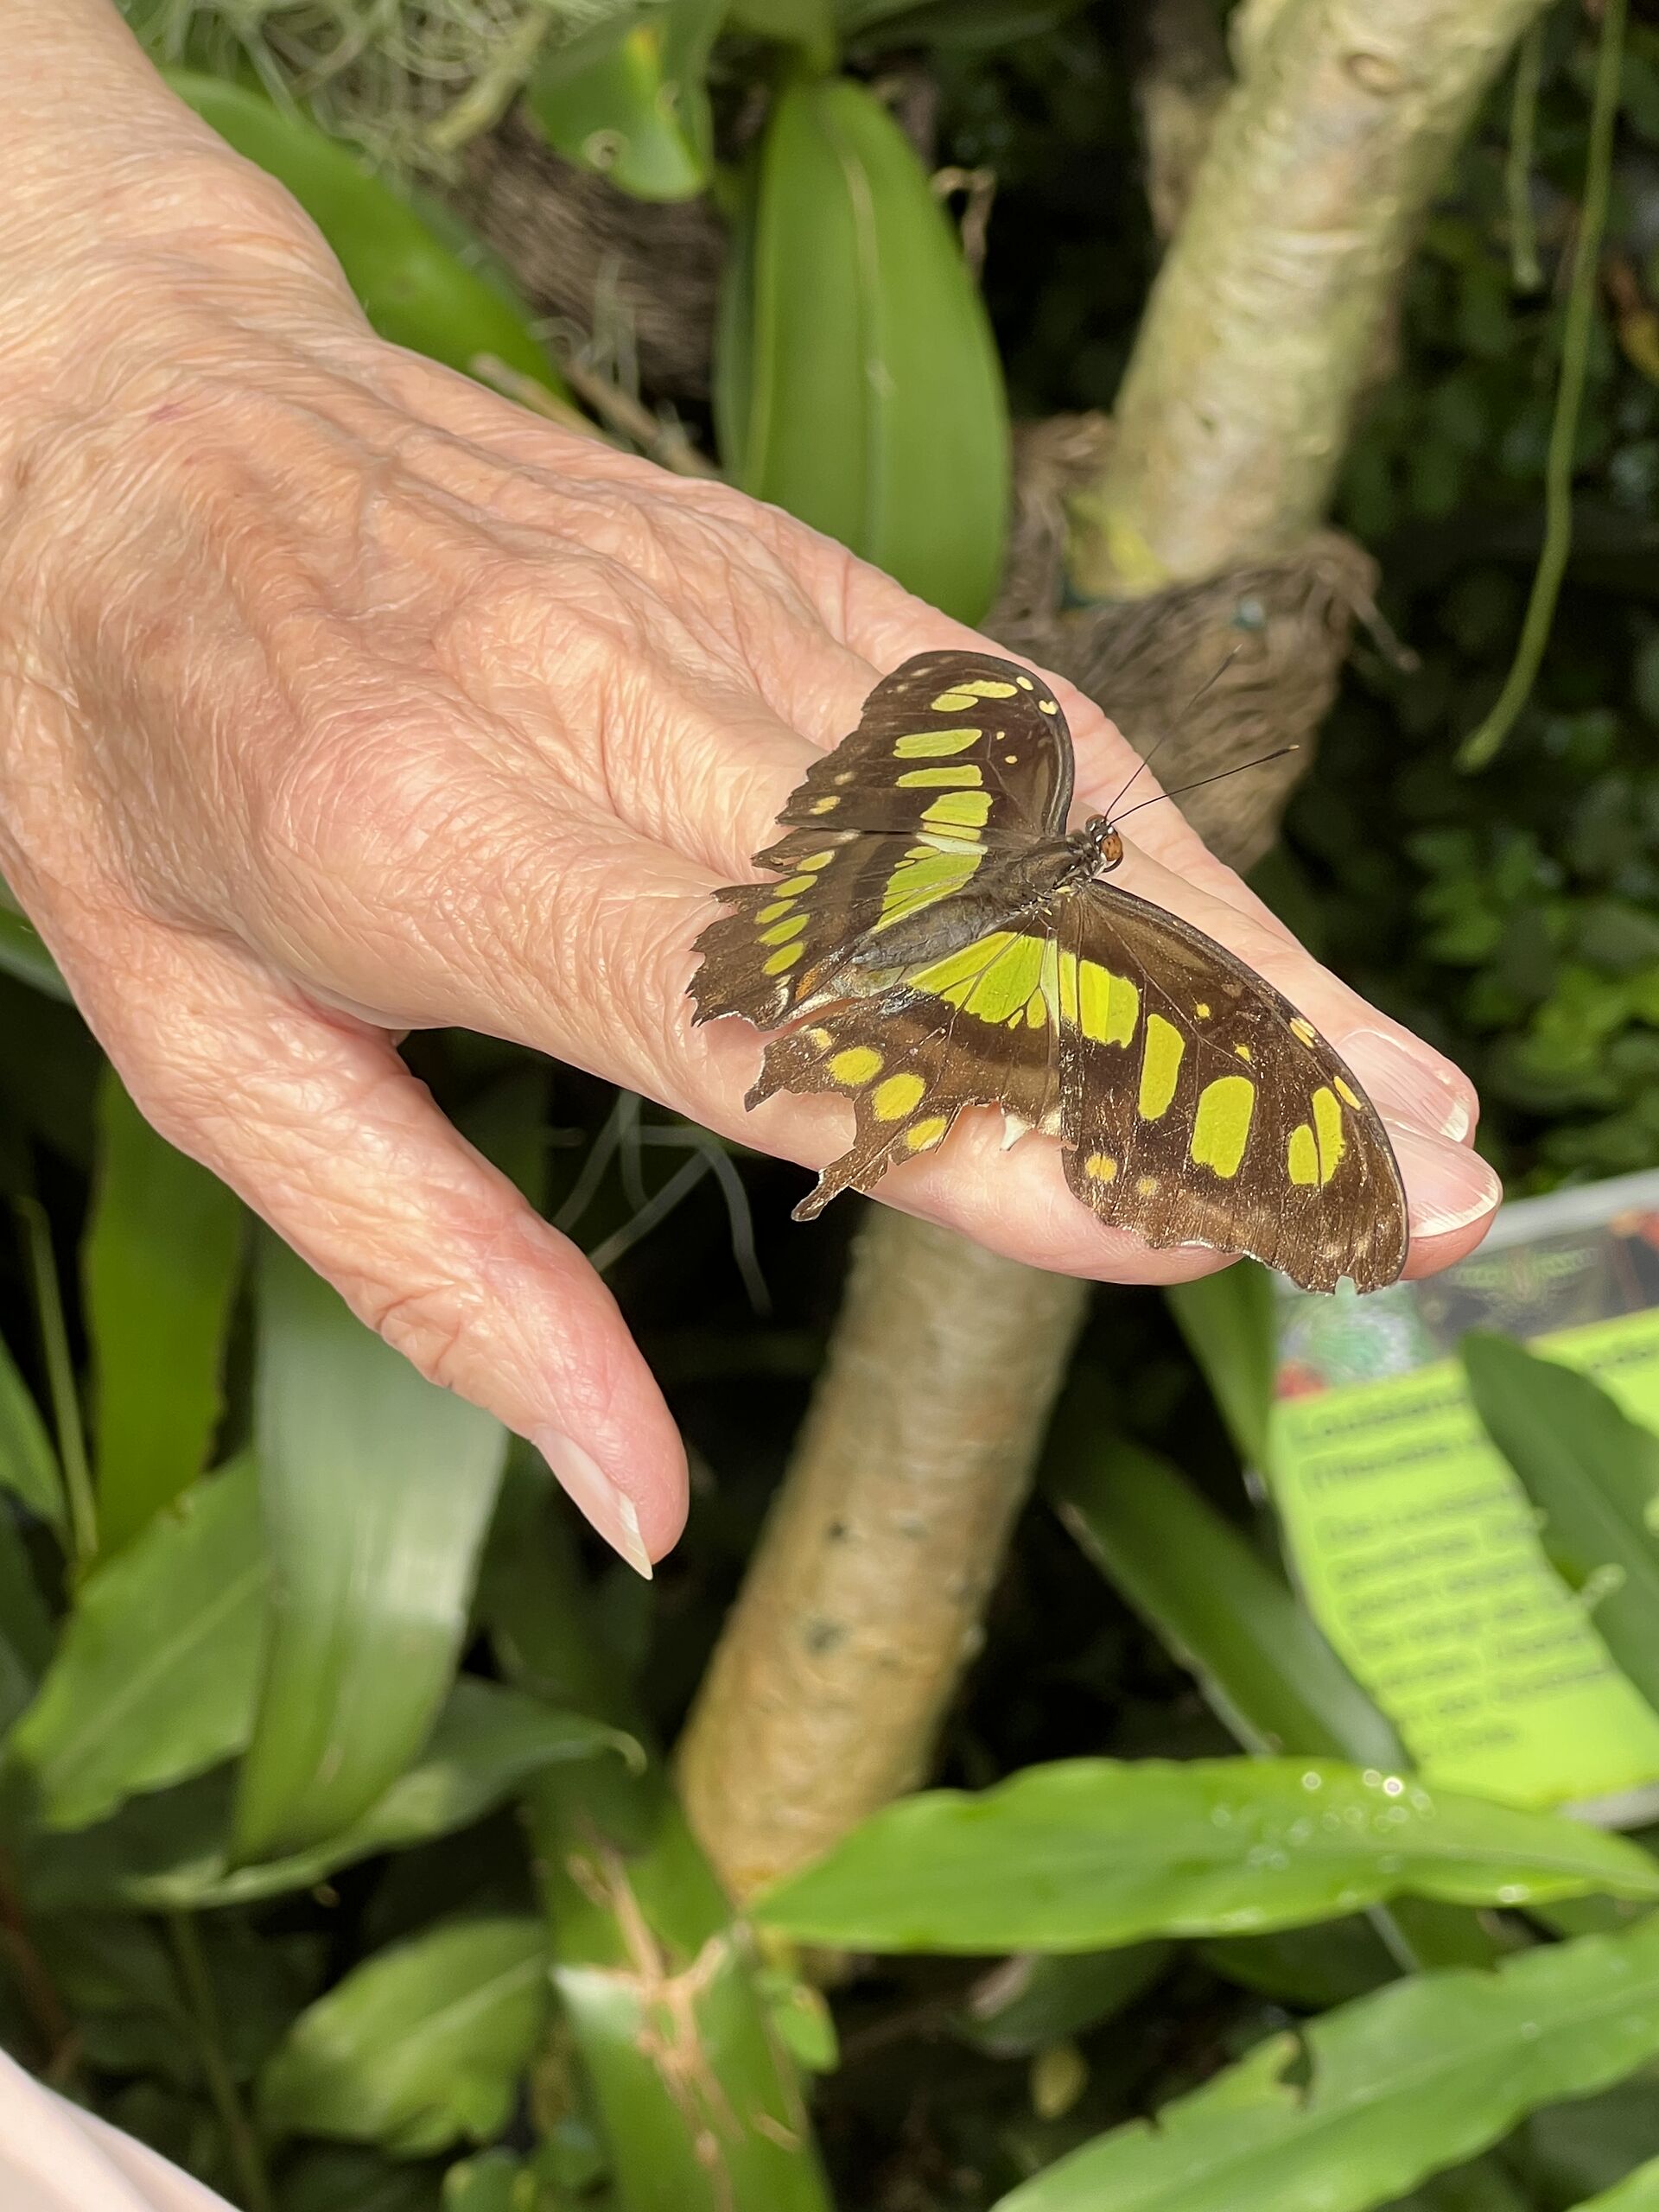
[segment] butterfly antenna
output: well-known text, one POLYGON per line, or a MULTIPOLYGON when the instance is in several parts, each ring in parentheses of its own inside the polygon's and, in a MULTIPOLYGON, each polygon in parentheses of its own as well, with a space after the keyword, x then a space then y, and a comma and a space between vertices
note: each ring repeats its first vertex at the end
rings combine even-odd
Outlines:
POLYGON ((1297 744, 1291 744, 1172 790, 1128 810, 1124 815, 1112 817, 1113 826, 1146 807, 1182 796, 1205 785, 1276 760, 1300 749, 1297 744))
MULTIPOLYGON (((1172 732, 1167 728, 1139 761, 1135 769, 1106 810, 1108 819, 1116 818, 1117 808, 1143 770, 1149 765, 1172 732)), ((1235 645, 1182 709, 1177 725, 1220 679, 1241 650, 1241 646, 1235 645)))

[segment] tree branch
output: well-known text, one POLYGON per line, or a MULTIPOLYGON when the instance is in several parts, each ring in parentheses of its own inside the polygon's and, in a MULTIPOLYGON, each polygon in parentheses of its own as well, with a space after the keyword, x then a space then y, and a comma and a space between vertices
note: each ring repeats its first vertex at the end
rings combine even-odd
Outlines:
POLYGON ((1245 556, 1294 546, 1323 514, 1418 221, 1483 93, 1545 0, 1244 0, 1234 35, 1241 80, 1222 105, 1180 232, 1157 278, 1116 408, 1117 435, 1098 482, 1077 504, 1072 571, 1081 590, 1103 598, 1212 573, 1245 556))
MULTIPOLYGON (((1543 0, 1246 0, 1242 84, 1229 96, 1137 341, 1116 429, 1081 417, 1026 441, 1022 513, 997 636, 1079 681, 1143 741, 1177 724, 1160 765, 1167 782, 1243 757, 1252 718, 1268 721, 1281 743, 1311 734, 1333 690, 1352 613, 1368 613, 1373 570, 1358 547, 1315 530, 1419 213, 1484 86, 1543 0), (1062 502, 1083 471, 1094 521, 1073 554, 1090 580, 1125 580, 1105 545, 1129 548, 1132 578, 1160 598, 1057 617, 1042 576, 1060 563, 1062 502), (1243 649, 1197 714, 1180 707, 1241 637, 1243 649)), ((1083 1310, 1084 1292, 877 1207, 864 1225, 829 1362, 772 1517, 701 1692, 680 1750, 679 1775, 693 1825, 738 1897, 815 1854, 925 1772, 938 1724, 979 1638, 979 1624, 1083 1310)), ((1193 796, 1192 819, 1224 858, 1245 866, 1271 841, 1277 813, 1226 785, 1193 796)))

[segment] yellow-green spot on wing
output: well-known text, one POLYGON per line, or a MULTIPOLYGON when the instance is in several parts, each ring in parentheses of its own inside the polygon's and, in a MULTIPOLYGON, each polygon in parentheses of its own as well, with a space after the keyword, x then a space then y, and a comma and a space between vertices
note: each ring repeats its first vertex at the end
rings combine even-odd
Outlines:
POLYGON ((1193 1164, 1208 1167, 1220 1178, 1230 1179, 1237 1173, 1246 1150, 1254 1111, 1255 1086, 1249 1077, 1232 1074, 1210 1082, 1200 1094, 1189 1151, 1193 1164))
POLYGON ((933 992, 986 1022, 1007 1024, 1017 1009, 1025 1010, 1040 986, 1045 948, 1044 939, 996 931, 912 976, 913 986, 933 992))
POLYGON ((983 857, 980 849, 962 849, 948 853, 929 847, 911 848, 887 881, 877 927, 898 920, 925 906, 961 891, 983 857))
POLYGON ((777 885, 776 894, 779 899, 792 899, 813 887, 814 879, 811 874, 797 874, 777 885))
MULTIPOLYGON (((982 732, 979 728, 961 727, 939 728, 900 735, 894 743, 893 752, 896 758, 907 760, 949 757, 966 750, 981 738, 982 732)), ((961 703, 966 707, 969 702, 964 699, 961 703)))
POLYGON ((1157 1120, 1166 1111, 1174 1096, 1185 1045, 1179 1031, 1161 1016, 1154 1013, 1147 1017, 1136 1110, 1144 1120, 1157 1120))
POLYGON ((853 1046, 835 1053, 827 1063, 833 1080, 850 1087, 861 1086, 879 1072, 882 1065, 882 1056, 868 1046, 853 1046))
POLYGON ((896 779, 899 786, 905 788, 922 788, 930 787, 966 789, 978 788, 982 783, 982 772, 976 764, 964 764, 960 766, 908 770, 896 779))
POLYGON ((872 1095, 871 1105, 877 1118, 888 1122, 904 1119, 921 1100, 926 1087, 924 1077, 913 1072, 903 1072, 887 1078, 880 1084, 872 1095))
POLYGON ((803 933, 808 924, 809 917, 804 913, 795 915, 761 932, 760 943, 769 945, 781 944, 803 933))
POLYGON ((992 802, 990 793, 982 791, 952 791, 935 801, 925 810, 923 819, 930 823, 976 830, 982 828, 988 820, 992 802))
POLYGON ((1313 1131, 1310 1126, 1305 1123, 1298 1125, 1293 1131, 1287 1143, 1287 1164, 1290 1182, 1300 1186, 1315 1185, 1320 1178, 1318 1148, 1313 1131))
POLYGON ((770 976, 782 974, 797 963, 804 955, 804 948, 799 942, 787 944, 772 953, 763 964, 763 972, 770 976))
POLYGON ((911 1152, 919 1152, 931 1147, 940 1142, 949 1126, 949 1118, 944 1116, 927 1117, 912 1124, 904 1134, 904 1142, 911 1152))
POLYGON ((763 909, 756 917, 758 925, 764 925, 776 920, 788 913, 793 903, 792 899, 782 899, 763 909))
POLYGON ((1086 1037, 1096 1042, 1128 1046, 1133 1039, 1139 1015, 1139 990, 1129 978, 1116 975, 1099 963, 1084 958, 1078 964, 1078 1021, 1086 1037))
POLYGON ((1319 1159, 1319 1178, 1321 1186, 1330 1182, 1346 1150, 1341 1106, 1332 1090, 1322 1085, 1313 1093, 1313 1123, 1319 1159))
POLYGON ((931 703, 934 712, 956 713, 969 709, 976 699, 993 699, 1011 698, 1015 695, 1015 685, 989 677, 962 680, 935 697, 931 703))

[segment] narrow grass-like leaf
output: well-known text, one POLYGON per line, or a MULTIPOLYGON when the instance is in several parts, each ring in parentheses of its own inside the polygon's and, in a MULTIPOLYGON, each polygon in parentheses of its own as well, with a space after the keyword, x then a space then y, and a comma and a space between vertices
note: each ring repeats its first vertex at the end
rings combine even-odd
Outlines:
POLYGON ((52 1827, 79 1828, 100 1819, 125 1797, 197 1773, 236 1752, 247 1741, 265 1608, 265 1566, 253 1468, 243 1462, 196 1485, 124 1553, 87 1578, 37 1699, 14 1730, 8 1751, 31 1777, 43 1819, 52 1827))
POLYGON ((1659 1708, 1659 1437, 1633 1420, 1591 1378, 1494 1334, 1471 1332, 1461 1349, 1477 1410, 1491 1439, 1511 1465, 1542 1516, 1541 1540, 1555 1569, 1592 1605, 1593 1624, 1620 1669, 1659 1708))
POLYGON ((1580 2096, 1624 2077, 1659 2052, 1659 1914, 1626 1935, 1535 1948, 1485 1973, 1457 1970, 1404 1980, 1313 2021, 1302 2034, 1274 2034, 1194 2093, 1085 2145, 1001 2199, 998 2212, 1365 2212, 1498 2139, 1526 2113, 1554 2100, 1580 2096))
POLYGON ((37 1407, 3 1342, 0 1340, 0 1488, 6 1489, 62 1537, 66 1528, 65 1493, 56 1455, 37 1407))
POLYGON ((1247 1259, 1210 1276, 1165 1288, 1164 1297, 1211 1389, 1240 1456, 1248 1465, 1265 1465, 1275 1363, 1274 1293, 1272 1274, 1258 1263, 1247 1259))
POLYGON ((1563 1819, 1425 1789, 1412 1782, 1327 1761, 1077 1761, 1032 1768, 985 1793, 925 1792, 877 1813, 813 1866, 781 1883, 759 1900, 754 1916, 799 1941, 878 1951, 1084 1950, 1154 1937, 1261 1930, 1338 1916, 1404 1892, 1463 1904, 1501 1905, 1598 1890, 1659 1899, 1659 1863, 1627 1840, 1563 1819))
POLYGON ((549 1998, 545 1935, 534 1918, 499 1916, 442 1925, 371 1958, 302 2013, 261 2075, 260 2106, 264 2124, 274 2134, 308 2133, 377 2144, 409 2157, 429 2154, 460 2141, 487 2141, 505 2123, 546 2016, 549 1998))
POLYGON ((32 1570, 22 1535, 3 1503, 0 1503, 0 1739, 32 1700, 52 1650, 53 1629, 32 1570))
POLYGON ((327 1840, 362 1816, 416 1754, 448 1692, 504 1458, 506 1433, 492 1417, 429 1382, 353 1315, 336 1294, 273 1236, 260 1241, 256 1431, 273 1577, 272 1627, 252 1740, 244 1764, 236 1817, 236 1856, 243 1863, 290 1855, 327 1840))
POLYGON ((72 996, 60 970, 40 936, 28 919, 9 904, 0 886, 0 970, 61 1002, 69 1003, 72 996))
POLYGON ((107 1554, 127 1543, 202 1471, 221 1413, 220 1373, 225 1335, 239 1267, 243 1231, 241 1203, 221 1182, 152 1132, 111 1069, 99 1090, 97 1192, 82 1255, 86 1319, 92 1354, 94 1451, 100 1549, 107 1554))
POLYGON ((71 1836, 54 1832, 40 1850, 27 1849, 22 1868, 30 1899, 41 1910, 59 1911, 124 1904, 157 1910, 200 1909, 245 1904, 311 1887, 345 1865, 433 1840, 477 1821, 551 1764, 610 1751, 620 1763, 636 1755, 629 1740, 600 1724, 553 1710, 500 1686, 462 1676, 420 1758, 360 1819, 324 1844, 290 1857, 234 1867, 227 1854, 235 1776, 225 1768, 175 1789, 132 1800, 105 1822, 71 1836))
POLYGON ((1209 1702, 1247 1749, 1337 1755, 1363 1765, 1401 1767, 1405 1756, 1392 1726, 1355 1681, 1282 1580, 1166 1459, 1119 1438, 1075 1395, 1060 1412, 1050 1449, 1048 1484, 1058 1510, 1082 1546, 1198 1681, 1209 1702))

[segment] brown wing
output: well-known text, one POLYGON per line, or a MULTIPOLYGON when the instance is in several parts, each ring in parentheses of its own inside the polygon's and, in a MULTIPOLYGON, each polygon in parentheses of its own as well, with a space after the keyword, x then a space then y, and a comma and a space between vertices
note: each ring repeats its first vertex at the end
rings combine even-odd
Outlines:
POLYGON ((1069 1186, 1104 1221, 1134 1230, 1156 1247, 1191 1241, 1257 1257, 1307 1288, 1331 1291, 1344 1276, 1365 1291, 1395 1281, 1406 1261, 1407 1205, 1397 1166, 1382 1124, 1344 1063, 1293 1005, 1230 954, 1173 915, 1108 885, 1093 884, 1060 909, 1062 1133, 1069 1186))
POLYGON ((734 912, 708 926, 696 943, 704 962, 691 987, 700 1021, 736 1014, 766 1029, 815 1003, 842 972, 842 957, 858 938, 880 922, 907 917, 967 886, 987 851, 1024 845, 1063 824, 1071 791, 1071 749, 1065 720, 1049 690, 1025 668, 987 654, 945 651, 915 656, 872 690, 856 730, 814 765, 779 817, 790 834, 754 856, 757 866, 781 872, 779 880, 727 888, 716 895, 734 912))
POLYGON ((874 996, 832 1000, 767 1046, 762 1072, 745 1103, 752 1107, 779 1090, 839 1094, 854 1106, 856 1128, 853 1147, 823 1170, 817 1186, 795 1211, 796 1218, 812 1218, 836 1195, 850 1186, 869 1191, 890 1166, 937 1147, 967 1104, 995 1104, 1027 1125, 1058 1128, 1060 1089, 1059 1051, 1044 971, 1058 972, 1052 938, 998 930, 912 975, 905 984, 874 996))

